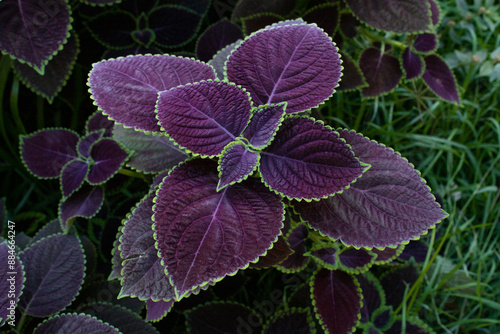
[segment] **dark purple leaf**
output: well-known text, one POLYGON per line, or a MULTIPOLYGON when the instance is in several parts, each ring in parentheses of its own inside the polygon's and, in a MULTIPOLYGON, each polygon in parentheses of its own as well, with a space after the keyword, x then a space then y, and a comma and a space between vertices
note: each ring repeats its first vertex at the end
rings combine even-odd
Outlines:
POLYGON ((337 193, 343 190, 361 176, 368 166, 360 163, 351 150, 338 135, 338 134, 320 123, 304 117, 292 117, 284 120, 273 142, 261 154, 260 165, 259 169, 263 179, 272 190, 290 198, 301 199, 317 199, 337 193))
POLYGON ((341 79, 337 88, 338 91, 349 91, 358 89, 367 86, 366 81, 360 69, 356 63, 351 59, 349 55, 341 52, 341 56, 343 69, 342 71, 343 75, 341 79))
POLYGON ((430 5, 431 15, 432 23, 435 27, 439 22, 440 18, 440 10, 438 5, 436 1, 434 0, 428 0, 430 5))
POLYGON ((13 61, 13 66, 16 72, 26 86, 45 98, 51 103, 56 95, 60 92, 62 88, 66 83, 72 71, 78 52, 78 38, 74 32, 61 51, 56 54, 45 67, 44 75, 41 75, 31 67, 18 61, 13 61))
POLYGON ((171 309, 174 303, 173 299, 169 301, 161 301, 163 300, 158 301, 148 300, 147 303, 147 312, 146 321, 158 321, 160 320, 167 315, 167 314, 171 309))
POLYGON ((451 102, 460 103, 458 93, 454 76, 447 64, 437 55, 429 55, 424 58, 426 68, 423 75, 423 79, 430 89, 440 97, 451 102))
POLYGON ((16 254, 16 242, 9 238, 7 242, 0 243, 0 268, 3 268, 0 272, 0 327, 8 321, 15 320, 15 311, 25 280, 23 266, 16 254))
POLYGON ((121 236, 123 235, 122 231, 122 227, 120 227, 117 233, 115 241, 113 243, 113 248, 111 254, 112 254, 111 263, 112 266, 110 275, 108 276, 108 280, 117 279, 122 280, 123 278, 122 272, 123 268, 123 258, 121 257, 121 253, 119 249, 121 236))
POLYGON ((430 25, 430 13, 427 0, 345 0, 348 6, 358 18, 373 27, 378 29, 400 33, 410 33, 423 31, 428 29, 430 25))
POLYGON ((153 199, 155 195, 155 191, 151 191, 137 206, 132 212, 125 222, 120 239, 121 258, 123 259, 123 267, 122 274, 123 276, 122 287, 119 297, 129 296, 138 298, 141 300, 168 300, 173 299, 175 295, 173 287, 170 283, 165 273, 156 249, 152 226, 153 225, 152 216, 153 199))
POLYGON ((140 131, 137 131, 132 128, 126 128, 121 125, 115 125, 113 133, 113 138, 121 144, 132 153, 126 164, 133 168, 146 173, 156 173, 173 168, 188 157, 187 153, 174 144, 172 140, 165 136, 146 134, 140 131))
POLYGON ((434 198, 425 182, 410 163, 392 150, 352 131, 339 130, 340 137, 346 141, 360 160, 371 165, 370 169, 349 188, 342 193, 321 201, 308 203, 300 202, 294 203, 294 207, 301 216, 305 220, 314 228, 333 239, 340 239, 345 244, 360 247, 385 247, 402 243, 420 236, 446 216, 434 198))
POLYGON ((296 272, 301 270, 305 268, 310 258, 304 255, 307 250, 306 246, 306 242, 309 234, 308 228, 301 224, 289 232, 286 238, 287 243, 290 245, 290 249, 293 250, 293 254, 289 256, 280 264, 277 266, 283 271, 289 273, 296 272))
POLYGON ((211 26, 200 36, 196 46, 196 53, 198 59, 206 62, 212 59, 215 54, 224 47, 241 39, 243 39, 243 33, 239 27, 225 18, 224 18, 211 26))
POLYGON ((59 204, 59 216, 62 226, 66 229, 68 228, 67 224, 69 219, 75 217, 91 218, 99 211, 103 202, 104 194, 103 190, 100 186, 93 187, 84 185, 84 186, 59 204))
POLYGON ((70 10, 66 0, 54 0, 47 2, 32 0, 4 0, 0 2, 0 30, 2 33, 0 36, 0 50, 8 54, 13 58, 29 65, 36 69, 39 73, 43 74, 45 66, 67 40, 69 36, 69 32, 71 25, 70 10))
POLYGON ((336 270, 333 271, 325 269, 321 269, 315 274, 311 283, 311 287, 313 298, 313 304, 322 327, 329 333, 348 333, 352 332, 357 322, 361 307, 361 292, 359 289, 359 285, 354 277, 342 271, 336 270))
POLYGON ((209 156, 219 155, 227 144, 239 136, 249 121, 251 112, 251 103, 246 93, 235 85, 224 82, 207 81, 179 87, 160 93, 157 104, 158 118, 162 127, 176 143, 194 153, 209 156))
POLYGON ((78 134, 72 131, 64 129, 45 129, 26 136, 21 136, 20 145, 21 156, 23 161, 30 172, 36 176, 42 178, 54 178, 59 176, 63 167, 70 161, 77 157, 76 147, 79 140, 78 134))
POLYGON ((209 7, 211 1, 209 0, 169 0, 166 2, 176 5, 181 5, 181 6, 192 10, 202 16, 206 13, 209 7))
POLYGON ((42 323, 34 330, 34 334, 52 334, 85 333, 114 334, 119 334, 120 332, 113 327, 96 318, 82 314, 62 314, 47 320, 42 323))
POLYGON ((360 320, 364 323, 369 322, 373 313, 382 306, 385 305, 385 294, 379 281, 373 274, 369 273, 365 273, 364 275, 360 275, 356 276, 361 288, 362 296, 363 296, 362 301, 363 305, 361 311, 361 316, 360 320))
POLYGON ((197 307, 186 312, 186 323, 190 334, 226 333, 236 334, 243 333, 261 333, 262 329, 262 321, 256 312, 242 305, 232 302, 212 302, 197 307))
POLYGON ((242 40, 237 40, 239 41, 234 42, 220 50, 214 56, 208 63, 210 65, 214 68, 217 75, 217 78, 222 81, 225 77, 224 76, 224 69, 225 63, 231 52, 241 44, 242 40))
POLYGON ((87 175, 88 171, 88 165, 86 162, 76 159, 69 162, 63 169, 61 175, 61 187, 64 198, 68 196, 81 187, 87 175))
POLYGON ((121 0, 80 0, 87 4, 101 6, 110 5, 121 2, 121 0))
POLYGON ((398 85, 402 76, 402 72, 400 67, 399 60, 395 57, 391 55, 382 53, 381 50, 374 48, 368 48, 362 52, 359 62, 359 66, 366 80, 368 87, 363 88, 362 91, 364 97, 375 97, 391 91, 398 85))
POLYGON ((248 150, 243 142, 236 141, 227 145, 219 159, 219 175, 220 179, 217 188, 218 192, 227 186, 243 181, 246 179, 256 170, 259 159, 259 153, 248 150))
POLYGON ((418 279, 419 275, 417 268, 413 264, 409 263, 407 265, 385 273, 383 277, 380 278, 380 282, 385 292, 387 305, 391 305, 396 309, 404 300, 405 290, 411 286, 418 279))
POLYGON ((302 17, 306 22, 311 23, 315 23, 321 28, 329 35, 333 35, 337 28, 339 24, 339 18, 340 20, 338 3, 325 3, 316 6, 312 8, 302 15, 302 17))
POLYGON ((160 131, 158 121, 155 116, 155 108, 158 92, 170 89, 177 86, 204 80, 215 79, 215 73, 209 65, 190 59, 164 55, 151 56, 146 54, 145 56, 133 56, 103 61, 94 65, 89 77, 89 84, 93 99, 102 111, 118 122, 128 126, 147 131, 160 131))
POLYGON ((274 13, 280 15, 286 15, 290 13, 294 8, 294 1, 284 0, 240 0, 235 7, 233 13, 233 19, 240 19, 254 14, 263 13, 274 13))
POLYGON ((406 79, 411 80, 416 78, 422 75, 423 71, 423 64, 420 56, 412 52, 410 48, 406 48, 402 55, 402 62, 403 68, 406 74, 406 79))
POLYGON ((420 240, 412 240, 404 247, 403 252, 398 257, 403 260, 408 261, 413 257, 417 263, 423 263, 425 260, 429 249, 428 245, 420 240))
POLYGON ((163 182, 155 197, 154 218, 155 237, 160 255, 176 291, 176 299, 180 299, 189 291, 204 283, 218 280, 247 266, 270 248, 280 233, 284 212, 283 205, 279 197, 269 192, 258 179, 252 178, 226 188, 220 192, 216 190, 218 182, 216 162, 203 159, 194 159, 175 168, 163 182))
POLYGON ((381 264, 389 263, 400 255, 404 248, 404 246, 400 246, 395 248, 387 247, 381 250, 374 248, 371 251, 378 256, 376 258, 374 263, 381 264))
POLYGON ((406 334, 430 334, 434 332, 428 327, 422 320, 413 318, 409 318, 403 326, 402 320, 399 318, 390 328, 384 331, 384 333, 389 334, 400 334, 404 330, 406 334))
POLYGON ((242 134, 254 148, 261 150, 268 146, 273 139, 279 127, 283 121, 285 115, 286 103, 275 105, 261 106, 253 110, 253 113, 250 122, 242 134))
POLYGON ((258 262, 249 264, 251 268, 269 268, 282 262, 294 252, 290 247, 288 243, 284 237, 281 234, 273 245, 271 249, 269 249, 265 255, 259 257, 258 262))
POLYGON ((424 53, 426 53, 434 51, 437 47, 438 46, 436 34, 432 33, 424 33, 418 35, 413 43, 413 47, 414 47, 416 51, 424 53))
POLYGON ((353 15, 350 13, 343 13, 340 17, 340 30, 343 34, 344 36, 348 38, 352 38, 356 37, 357 33, 357 29, 360 24, 359 20, 353 15))
POLYGON ((114 123, 113 121, 109 120, 107 116, 103 115, 102 111, 98 110, 93 115, 88 118, 86 125, 86 132, 89 133, 103 129, 105 130, 104 135, 106 137, 111 137, 113 129, 114 123))
POLYGON ((97 185, 105 182, 118 172, 130 154, 121 147, 115 140, 108 138, 104 138, 92 145, 90 155, 94 163, 91 167, 87 179, 90 184, 97 185))
POLYGON ((31 245, 44 238, 51 236, 55 234, 61 234, 65 232, 61 229, 61 225, 58 219, 55 219, 43 226, 36 234, 33 238, 30 244, 31 245))
POLYGON ((337 262, 335 254, 337 253, 337 249, 333 247, 321 247, 310 252, 310 255, 316 260, 323 266, 329 269, 333 269, 337 262))
POLYGON ((357 273, 361 272, 366 270, 373 265, 376 255, 364 249, 349 248, 342 251, 339 255, 339 262, 343 269, 348 272, 357 273))
POLYGON ((161 46, 168 47, 179 47, 187 43, 195 37, 201 23, 202 16, 193 11, 181 6, 164 5, 156 8, 149 14, 149 27, 155 34, 156 38, 155 43, 161 46))
POLYGON ((394 321, 393 318, 393 311, 392 307, 386 306, 377 310, 374 313, 372 317, 372 322, 375 327, 380 329, 387 328, 394 321))
POLYGON ((339 80, 341 73, 340 59, 336 47, 328 36, 315 25, 303 24, 296 24, 263 30, 247 38, 230 56, 227 63, 227 74, 228 80, 242 86, 249 92, 254 103, 258 105, 275 104, 282 102, 287 102, 287 113, 293 113, 303 111, 317 106, 331 96, 339 80))
POLYGON ((131 34, 136 28, 136 18, 131 14, 125 11, 117 11, 112 9, 100 13, 100 14, 92 16, 85 24, 94 38, 100 43, 106 47, 113 48, 125 48, 134 46, 135 42, 131 34))
POLYGON ((252 33, 278 22, 285 20, 283 16, 277 14, 271 13, 260 13, 258 14, 252 15, 242 18, 242 26, 244 31, 247 36, 252 34, 252 33))
POLYGON ((15 241, 16 247, 18 247, 21 251, 25 249, 28 245, 31 242, 32 238, 24 233, 25 232, 19 232, 15 237, 15 241))
POLYGON ((311 315, 309 309, 291 309, 284 311, 280 311, 274 314, 267 324, 265 325, 264 332, 266 334, 280 334, 287 333, 302 334, 306 334, 315 333, 315 326, 311 315))
POLYGON ((85 267, 85 260, 83 250, 77 236, 73 234, 59 234, 46 238, 32 245, 19 255, 26 273, 26 284, 19 302, 20 307, 24 309, 27 314, 39 317, 45 317, 56 313, 62 310, 72 302, 78 293, 83 282, 85 267))
POLYGON ((139 44, 147 48, 154 42, 155 38, 155 32, 150 29, 146 29, 142 30, 136 30, 132 32, 132 38, 139 44))
POLYGON ((90 156, 90 151, 93 144, 104 136, 105 130, 101 129, 99 130, 91 133, 87 135, 79 141, 77 148, 80 155, 85 158, 89 158, 90 156))

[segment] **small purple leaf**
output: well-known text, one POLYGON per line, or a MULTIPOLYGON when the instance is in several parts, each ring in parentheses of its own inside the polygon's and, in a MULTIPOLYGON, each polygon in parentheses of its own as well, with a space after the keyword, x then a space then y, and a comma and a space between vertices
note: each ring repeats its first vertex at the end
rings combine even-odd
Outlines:
POLYGON ((224 68, 226 62, 229 56, 232 52, 235 49, 241 44, 242 40, 239 40, 235 42, 230 44, 217 52, 214 56, 214 57, 207 63, 213 67, 217 75, 217 78, 221 81, 225 79, 224 68))
POLYGON ((358 65, 351 59, 349 55, 341 52, 341 56, 343 69, 342 71, 343 75, 337 88, 338 91, 349 91, 358 89, 367 86, 366 81, 358 65))
POLYGON ((174 303, 173 299, 169 301, 161 301, 163 300, 158 301, 148 300, 147 303, 147 312, 146 321, 151 321, 155 322, 160 320, 167 315, 167 314, 171 309, 174 303))
POLYGON ((426 53, 434 51, 437 47, 438 46, 436 34, 432 33, 424 33, 418 35, 413 43, 413 47, 414 47, 416 51, 424 53, 426 53))
POLYGON ((404 246, 399 246, 395 248, 387 247, 381 250, 379 249, 373 248, 372 251, 377 257, 376 256, 375 263, 378 264, 383 264, 388 263, 392 261, 398 257, 402 252, 404 248, 404 246))
POLYGON ((242 134, 254 148, 261 150, 268 146, 273 139, 279 127, 283 121, 285 115, 286 103, 282 103, 277 105, 268 105, 260 106, 254 110, 250 122, 242 134))
POLYGON ((439 23, 440 17, 440 10, 438 5, 436 1, 434 0, 429 0, 430 7, 431 13, 432 24, 435 26, 439 23))
POLYGON ((305 24, 297 24, 274 27, 260 31, 246 39, 230 56, 227 63, 227 76, 228 80, 242 86, 249 92, 254 103, 258 105, 275 104, 282 102, 288 102, 287 113, 293 113, 303 111, 317 106, 332 95, 341 75, 340 59, 335 45, 325 33, 315 25, 305 24))
POLYGON ((316 315, 325 331, 332 333, 351 333, 356 325, 359 318, 361 306, 361 292, 357 280, 351 275, 342 271, 334 270, 320 269, 314 276, 311 282, 311 288, 313 299, 313 303, 316 315))
POLYGON ((103 202, 104 194, 102 187, 83 186, 83 187, 74 193, 68 198, 63 201, 59 204, 59 215, 62 227, 66 229, 68 228, 67 223, 70 218, 76 217, 91 218, 99 211, 103 202))
POLYGON ((349 248, 342 251, 339 255, 339 263, 341 266, 341 268, 348 272, 355 273, 359 273, 367 270, 373 265, 376 255, 364 249, 349 248))
POLYGON ((363 88, 362 91, 364 97, 376 97, 389 92, 397 86, 402 76, 402 72, 400 67, 399 60, 394 56, 382 53, 381 50, 374 48, 368 48, 362 52, 359 62, 359 66, 368 84, 368 87, 363 88))
POLYGON ((176 143, 194 153, 209 156, 215 156, 220 154, 226 145, 236 139, 246 126, 250 118, 251 104, 247 94, 236 86, 225 82, 206 81, 179 87, 160 93, 157 105, 158 113, 158 119, 163 128, 176 143))
POLYGON ((323 266, 329 269, 333 269, 337 262, 335 254, 337 253, 337 249, 333 247, 321 247, 310 252, 310 255, 316 260, 323 266))
POLYGON ((437 55, 429 55, 424 58, 426 68, 423 75, 423 79, 430 89, 440 97, 448 101, 456 103, 460 103, 458 93, 454 76, 447 64, 437 55))
POLYGON ((217 188, 218 192, 227 186, 240 182, 244 180, 255 171, 258 165, 259 157, 259 153, 248 150, 242 142, 236 141, 227 145, 222 153, 221 157, 219 159, 219 175, 220 179, 217 188))
POLYGON ((292 254, 295 252, 290 248, 288 243, 284 237, 281 234, 273 245, 271 249, 269 249, 265 255, 259 257, 258 262, 249 264, 251 268, 269 268, 282 262, 292 254))
POLYGON ((104 136, 105 131, 104 129, 100 129, 100 130, 90 133, 80 140, 77 146, 78 153, 83 157, 85 158, 89 158, 90 156, 90 150, 93 144, 104 136))
POLYGON ((32 245, 19 255, 26 271, 26 283, 19 304, 25 311, 29 315, 40 317, 45 317, 56 313, 62 310, 71 303, 78 293, 83 282, 85 267, 85 260, 83 250, 79 240, 77 236, 73 234, 59 234, 46 238, 32 245))
POLYGON ((336 31, 339 24, 340 17, 340 13, 338 3, 323 3, 312 8, 302 15, 302 17, 306 22, 311 23, 315 23, 321 28, 330 36, 336 31))
POLYGON ((47 129, 25 136, 21 136, 20 145, 21 156, 23 161, 30 172, 36 176, 42 178, 54 178, 59 176, 63 167, 70 161, 78 157, 76 148, 79 138, 77 134, 72 131, 64 129, 47 129))
POLYGON ((11 242, 10 238, 9 241, 0 243, 0 325, 1 326, 7 322, 15 320, 15 309, 24 286, 25 278, 23 266, 16 254, 15 242, 11 242))
POLYGON ((402 62, 403 68, 406 74, 406 79, 411 80, 416 78, 422 75, 423 69, 423 63, 419 55, 412 52, 410 48, 406 48, 402 55, 402 62))
POLYGON ((70 195, 75 191, 80 188, 83 183, 88 172, 88 165, 86 162, 76 159, 69 162, 63 169, 61 175, 61 185, 63 196, 66 197, 70 195))
POLYGON ((405 246, 402 252, 399 256, 400 260, 410 261, 411 258, 414 258, 417 263, 423 263, 425 260, 428 253, 429 249, 428 245, 420 240, 412 240, 405 246))
POLYGON ((91 115, 87 121, 86 126, 86 132, 89 133, 103 129, 105 130, 104 135, 106 137, 111 137, 114 124, 114 122, 108 119, 108 117, 104 115, 103 114, 101 110, 97 110, 93 115, 91 115))
POLYGON ((271 13, 261 13, 252 15, 245 17, 241 19, 242 25, 244 31, 247 36, 252 34, 252 33, 265 28, 271 25, 280 22, 286 19, 282 16, 277 14, 271 13))
POLYGON ((240 39, 243 39, 243 33, 239 27, 225 18, 209 27, 200 37, 196 46, 196 53, 199 60, 206 62, 212 59, 217 52, 228 45, 235 42, 240 39))
POLYGON ((122 333, 113 327, 94 317, 82 314, 61 314, 47 320, 37 326, 33 333, 36 334, 52 334, 83 333, 115 334, 122 333))
POLYGON ((190 59, 164 55, 132 56, 102 61, 94 65, 89 77, 90 91, 95 102, 103 112, 119 123, 142 130, 155 132, 160 130, 155 114, 155 108, 158 92, 167 90, 177 86, 208 79, 215 79, 215 73, 209 65, 190 59))
POLYGON ((293 250, 293 254, 287 257, 282 263, 278 265, 278 268, 283 271, 288 273, 297 272, 305 268, 309 261, 309 257, 305 256, 306 248, 306 243, 309 233, 308 228, 304 225, 301 224, 289 232, 286 239, 288 244, 290 245, 290 249, 293 250))
POLYGON ((315 324, 310 313, 309 309, 293 309, 277 311, 265 326, 263 334, 281 334, 285 333, 306 334, 316 333, 315 328, 315 324))
POLYGON ((358 178, 368 168, 366 164, 360 163, 349 147, 336 133, 322 124, 311 119, 302 117, 292 117, 284 120, 273 142, 261 153, 260 170, 263 180, 272 190, 290 198, 301 199, 316 199, 335 194, 343 190, 358 178))
POLYGON ((215 281, 246 267, 269 249, 279 235, 285 210, 280 198, 269 192, 257 178, 251 178, 237 184, 227 187, 220 192, 216 190, 218 182, 216 162, 203 159, 194 159, 182 164, 174 169, 163 182, 155 197, 154 216, 154 227, 158 250, 176 291, 176 301, 193 289, 207 282, 215 281))
POLYGON ((114 139, 105 138, 94 143, 90 151, 90 155, 94 163, 90 168, 90 171, 87 179, 90 184, 97 185, 105 182, 111 178, 115 174, 116 174, 123 165, 125 161, 129 156, 129 153, 122 148, 114 139))

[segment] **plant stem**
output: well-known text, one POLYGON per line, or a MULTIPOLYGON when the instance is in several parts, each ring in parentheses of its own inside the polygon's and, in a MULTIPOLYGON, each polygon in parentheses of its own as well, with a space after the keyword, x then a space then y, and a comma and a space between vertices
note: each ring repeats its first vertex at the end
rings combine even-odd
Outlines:
POLYGON ((23 134, 27 134, 19 114, 18 98, 19 94, 19 79, 15 77, 14 76, 11 91, 10 102, 12 114, 14 121, 17 126, 19 133, 23 134))

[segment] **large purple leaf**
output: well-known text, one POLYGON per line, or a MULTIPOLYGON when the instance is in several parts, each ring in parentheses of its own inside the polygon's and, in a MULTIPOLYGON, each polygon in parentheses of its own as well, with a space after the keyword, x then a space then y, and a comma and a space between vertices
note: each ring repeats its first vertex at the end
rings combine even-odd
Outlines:
POLYGON ((284 237, 281 234, 273 245, 271 249, 268 250, 266 254, 260 257, 259 258, 258 262, 250 264, 250 268, 269 268, 282 262, 292 254, 295 252, 290 248, 288 243, 284 237))
POLYGON ((64 198, 65 197, 69 196, 75 191, 81 187, 87 175, 88 171, 88 166, 87 162, 82 161, 78 159, 74 159, 67 164, 63 169, 61 175, 61 187, 64 198))
POLYGON ((366 80, 368 87, 363 88, 362 91, 364 97, 376 97, 382 94, 387 93, 396 87, 400 81, 402 74, 398 58, 388 54, 384 54, 381 50, 374 48, 368 48, 362 52, 359 62, 359 66, 366 80))
POLYGON ((309 309, 290 309, 286 310, 283 310, 276 312, 265 326, 263 333, 268 334, 280 334, 284 333, 305 334, 316 333, 315 328, 315 324, 311 315, 309 309))
POLYGON ((240 39, 243 39, 243 34, 240 28, 235 24, 224 18, 208 28, 200 37, 196 46, 196 53, 199 60, 206 62, 212 59, 217 52, 228 45, 235 42, 240 39))
POLYGON ((163 55, 145 55, 106 60, 95 64, 89 76, 90 91, 95 102, 103 112, 119 123, 145 131, 156 131, 160 130, 155 114, 155 108, 158 92, 170 89, 177 86, 204 80, 215 79, 215 73, 210 66, 192 59, 163 55))
POLYGON ((247 38, 230 56, 227 63, 227 74, 228 80, 244 87, 250 94, 254 103, 258 105, 275 104, 282 102, 288 102, 287 113, 293 113, 303 111, 317 106, 331 96, 339 80, 341 73, 340 59, 336 47, 329 37, 319 28, 315 25, 309 24, 297 24, 281 26, 260 31, 247 38))
POLYGON ((423 79, 430 89, 440 97, 448 101, 456 103, 460 103, 458 93, 454 76, 447 64, 437 55, 429 55, 424 58, 425 64, 425 71, 423 75, 423 79))
POLYGON ((279 235, 285 210, 280 198, 269 192, 257 178, 251 178, 238 184, 226 187, 223 191, 217 193, 217 163, 203 159, 195 159, 182 164, 174 169, 163 182, 155 197, 154 216, 154 226, 158 249, 176 291, 177 300, 194 288, 208 282, 215 281, 246 267, 269 249, 279 235))
POLYGON ((70 10, 66 0, 54 0, 50 2, 46 2, 33 0, 4 0, 0 2, 0 30, 2 33, 0 36, 0 50, 8 54, 12 57, 35 68, 40 74, 44 74, 44 67, 53 56, 57 53, 64 43, 66 43, 71 25, 70 10))
POLYGON ((358 282, 353 276, 342 271, 322 269, 315 274, 311 283, 311 288, 316 315, 324 329, 330 333, 351 333, 356 325, 359 318, 361 307, 361 293, 358 282))
POLYGON ((69 219, 76 217, 91 218, 99 211, 103 202, 104 194, 102 187, 98 186, 94 187, 84 185, 84 186, 59 204, 59 218, 62 226, 66 229, 68 228, 67 224, 69 219))
POLYGON ((418 35, 413 43, 413 47, 414 47, 416 51, 424 53, 426 53, 434 51, 437 47, 438 46, 436 34, 432 33, 424 33, 418 35))
POLYGON ((284 120, 273 142, 261 154, 260 165, 259 169, 263 179, 272 190, 290 198, 301 199, 316 199, 332 195, 343 190, 363 174, 368 166, 359 162, 349 147, 336 133, 322 124, 311 119, 302 117, 291 117, 284 120))
POLYGON ((371 165, 370 169, 348 189, 342 193, 321 201, 308 203, 298 202, 293 204, 303 219, 320 232, 334 239, 339 239, 345 244, 360 247, 377 247, 381 248, 406 242, 425 233, 447 215, 435 200, 429 188, 419 174, 410 163, 392 150, 355 132, 340 129, 339 134, 351 147, 358 158, 362 161, 371 165))
POLYGON ((309 233, 308 228, 304 225, 300 224, 289 232, 286 239, 287 243, 290 245, 290 249, 293 250, 293 254, 287 257, 283 262, 279 264, 278 268, 286 273, 290 273, 297 272, 303 269, 307 266, 309 259, 310 258, 304 255, 307 249, 306 247, 306 243, 309 233))
POLYGON ((147 312, 146 321, 158 321, 162 319, 171 309, 174 303, 173 299, 169 301, 158 301, 148 300, 147 303, 147 312))
POLYGON ((213 67, 217 75, 217 78, 222 81, 225 77, 224 68, 226 62, 229 56, 235 48, 236 48, 241 44, 242 40, 239 40, 235 42, 230 44, 217 52, 214 56, 214 57, 207 63, 213 67))
POLYGON ((56 313, 62 310, 71 303, 79 291, 83 282, 85 267, 85 260, 83 250, 79 240, 77 236, 73 234, 59 234, 46 238, 32 245, 19 255, 26 271, 26 283, 19 304, 25 311, 29 315, 40 317, 45 317, 56 313))
POLYGON ((64 129, 47 129, 25 136, 21 136, 20 145, 21 156, 23 161, 30 172, 36 176, 42 178, 54 178, 59 176, 63 167, 70 161, 77 157, 76 147, 79 140, 78 134, 72 131, 64 129))
POLYGON ((261 150, 270 144, 283 120, 285 115, 286 103, 275 105, 269 105, 261 106, 253 110, 252 118, 242 134, 254 148, 261 150))
POLYGON ((345 0, 348 6, 358 18, 369 25, 378 29, 400 33, 408 33, 424 31, 429 28, 431 22, 430 13, 427 0, 345 0))
POLYGON ((222 154, 219 160, 219 175, 220 179, 217 188, 218 192, 229 185, 243 181, 256 170, 259 159, 259 153, 248 150, 243 142, 236 141, 227 145, 222 154))
POLYGON ((0 327, 8 321, 15 320, 15 310, 24 285, 25 279, 23 266, 16 254, 16 248, 15 241, 9 238, 7 242, 0 243, 0 323, 0 327))
POLYGON ((159 258, 155 246, 155 240, 153 236, 152 221, 153 209, 153 199, 155 195, 155 191, 151 191, 137 206, 128 217, 125 222, 120 239, 120 244, 121 258, 123 259, 122 282, 122 289, 119 297, 129 296, 138 298, 141 300, 168 300, 173 299, 175 295, 173 287, 170 283, 159 258))
POLYGON ((62 314, 49 319, 40 324, 34 331, 34 334, 47 334, 88 333, 111 334, 117 334, 122 333, 113 327, 94 317, 82 314, 62 314))
POLYGON ((220 154, 226 145, 233 141, 236 137, 240 135, 250 119, 251 105, 247 94, 235 85, 224 82, 207 81, 179 87, 160 93, 157 104, 158 118, 162 127, 177 144, 189 150, 193 153, 208 156, 215 156, 220 154))
POLYGON ((409 47, 405 49, 402 55, 402 64, 404 71, 406 74, 406 79, 411 80, 416 78, 422 75, 423 71, 423 64, 420 56, 412 52, 409 47))
POLYGON ((121 147, 115 140, 108 138, 104 138, 94 143, 91 148, 90 155, 94 163, 91 167, 87 179, 90 184, 96 185, 105 182, 118 172, 130 154, 121 147))

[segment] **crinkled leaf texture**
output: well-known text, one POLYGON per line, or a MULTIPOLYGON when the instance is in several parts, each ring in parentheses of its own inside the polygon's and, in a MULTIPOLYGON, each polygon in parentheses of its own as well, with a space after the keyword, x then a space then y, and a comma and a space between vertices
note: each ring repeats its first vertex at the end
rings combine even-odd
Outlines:
POLYGON ((97 185, 105 182, 118 172, 125 162, 125 160, 129 157, 129 153, 122 148, 115 140, 108 138, 103 138, 93 144, 90 150, 90 155, 94 163, 91 166, 87 179, 90 184, 97 185))
POLYGON ((359 62, 359 66, 369 86, 362 89, 362 93, 364 97, 376 97, 389 92, 397 86, 400 81, 402 74, 398 58, 388 54, 382 53, 381 50, 374 48, 368 48, 362 52, 359 62))
POLYGON ((275 313, 269 321, 265 326, 263 333, 268 334, 281 334, 285 333, 304 334, 308 334, 315 333, 315 324, 311 316, 309 309, 299 309, 291 308, 293 309, 283 310, 275 313))
POLYGON ((174 303, 173 299, 169 301, 161 301, 163 300, 158 301, 148 300, 147 303, 147 312, 146 321, 158 321, 162 319, 171 309, 174 303))
POLYGON ((16 253, 15 244, 12 245, 6 242, 0 243, 0 291, 0 327, 9 320, 7 316, 11 314, 8 308, 15 309, 22 291, 25 280, 23 267, 16 253))
POLYGON ((247 149, 244 143, 238 141, 234 141, 226 146, 219 160, 219 164, 220 178, 217 189, 220 190, 229 185, 240 182, 252 174, 257 167, 259 159, 259 153, 251 151, 247 149))
POLYGON ((246 138, 253 147, 259 150, 263 149, 270 144, 283 120, 286 112, 286 103, 282 103, 277 105, 270 105, 260 106, 254 110, 250 122, 243 132, 242 136, 246 138))
POLYGON ((249 122, 252 106, 247 94, 235 85, 224 82, 205 81, 189 85, 181 86, 159 94, 157 106, 158 118, 162 127, 176 143, 196 154, 207 156, 219 155, 227 144, 231 142, 238 137, 249 122))
POLYGON ((56 235, 46 238, 32 245, 19 255, 26 271, 26 281, 24 290, 19 303, 20 307, 24 309, 27 314, 39 317, 44 317, 52 315, 62 310, 71 303, 78 293, 83 282, 85 267, 85 257, 79 240, 77 236, 73 234, 56 234, 56 235))
POLYGON ((359 162, 347 144, 340 138, 336 132, 313 120, 305 117, 289 117, 284 120, 276 135, 274 140, 261 154, 260 165, 259 169, 264 181, 272 190, 290 198, 301 199, 317 199, 337 193, 345 189, 369 167, 359 162))
POLYGON ((400 33, 409 33, 423 31, 429 28, 431 21, 428 0, 345 0, 348 6, 358 18, 369 25, 378 29, 400 33))
POLYGON ((459 97, 454 76, 447 64, 437 55, 429 55, 424 58, 425 64, 425 71, 422 78, 429 88, 440 97, 451 102, 460 103, 459 97))
POLYGON ((60 202, 59 207, 59 218, 62 226, 66 229, 68 228, 67 223, 70 218, 76 217, 91 218, 100 210, 104 197, 104 192, 102 187, 98 186, 92 186, 84 185, 82 188, 75 192, 69 197, 60 202))
POLYGON ((329 37, 319 28, 313 24, 297 24, 293 25, 276 26, 259 31, 246 39, 230 56, 227 63, 227 76, 228 80, 244 87, 250 94, 254 103, 258 105, 275 104, 282 102, 288 102, 287 113, 293 113, 307 110, 317 106, 332 95, 341 75, 341 62, 336 47, 329 37))
POLYGON ((292 205, 310 225, 324 234, 334 239, 339 239, 346 244, 358 247, 376 247, 381 248, 407 242, 425 233, 447 215, 440 207, 423 179, 410 163, 392 150, 355 132, 344 130, 339 130, 340 137, 346 141, 360 160, 371 165, 370 169, 348 189, 342 193, 317 202, 306 203, 302 202, 296 202, 292 205))
POLYGON ((90 73, 88 82, 92 96, 98 107, 115 121, 127 126, 146 131, 160 131, 155 115, 155 108, 158 92, 167 90, 177 86, 209 79, 215 79, 214 70, 208 65, 192 59, 165 55, 139 55, 102 61, 94 65, 90 73))
POLYGON ((359 284, 353 276, 340 270, 334 270, 320 269, 314 276, 311 282, 311 288, 314 308, 318 319, 325 330, 330 333, 351 333, 356 325, 359 318, 361 307, 361 292, 359 288, 359 284))
POLYGON ((216 162, 204 159, 195 159, 184 163, 174 169, 163 182, 155 197, 154 216, 154 227, 158 250, 176 292, 176 299, 180 299, 192 289, 221 279, 227 275, 233 274, 238 270, 246 267, 269 249, 279 235, 284 215, 284 206, 279 197, 273 194, 256 178, 250 178, 240 183, 226 187, 217 193, 218 176, 216 162))
POLYGON ((406 79, 409 80, 414 79, 418 77, 422 74, 423 70, 423 63, 419 55, 412 52, 410 48, 406 48, 402 55, 402 65, 404 70, 406 74, 406 79))
POLYGON ((82 314, 62 314, 46 320, 42 323, 34 330, 34 334, 57 334, 80 333, 118 334, 120 333, 118 330, 100 320, 90 316, 82 314))
POLYGON ((64 43, 66 43, 71 25, 70 10, 66 0, 54 0, 49 3, 33 0, 4 0, 0 2, 0 30, 2 33, 0 36, 0 50, 7 53, 12 57, 35 68, 39 73, 43 74, 45 66, 52 57, 57 53, 64 43))

